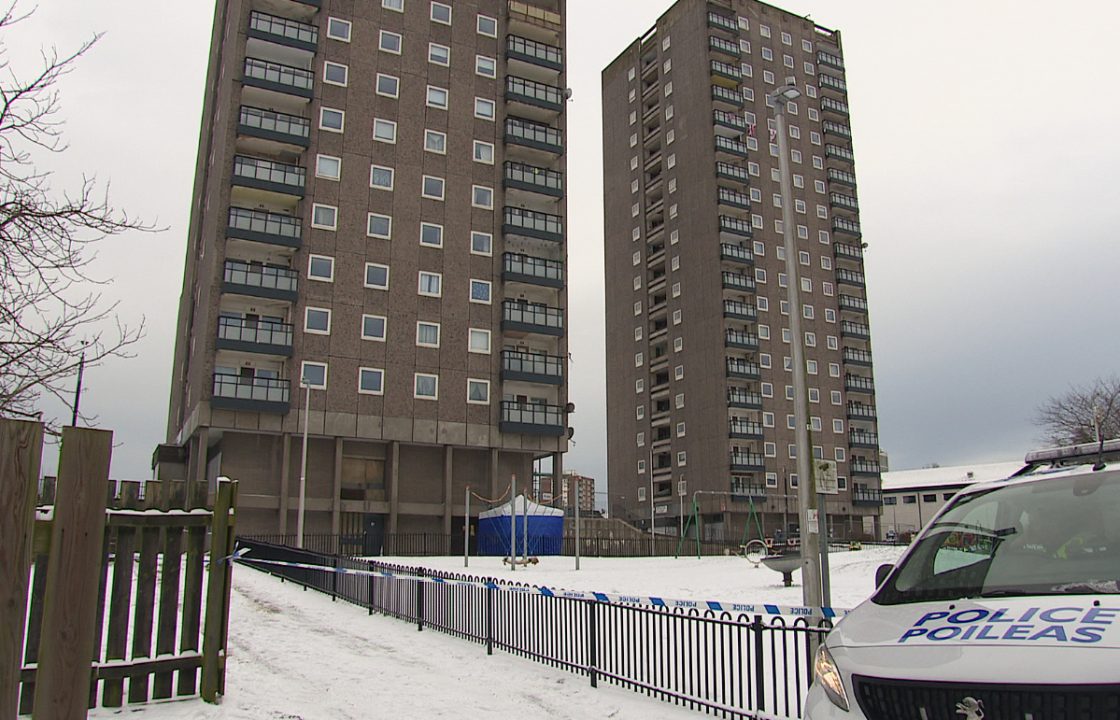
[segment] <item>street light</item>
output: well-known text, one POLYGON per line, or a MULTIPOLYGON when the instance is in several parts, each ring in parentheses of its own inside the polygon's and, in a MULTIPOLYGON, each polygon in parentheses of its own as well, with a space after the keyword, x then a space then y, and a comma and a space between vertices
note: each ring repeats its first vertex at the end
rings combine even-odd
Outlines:
POLYGON ((301 377, 300 387, 305 389, 305 400, 303 410, 303 426, 300 479, 297 516, 297 548, 302 549, 304 544, 304 528, 307 460, 308 450, 308 434, 310 398, 311 386, 306 377, 301 377))
POLYGON ((792 353, 792 366, 794 400, 796 463, 798 474, 799 530, 800 534, 803 604, 810 607, 818 607, 822 605, 818 526, 818 501, 811 465, 812 450, 809 442, 807 379, 801 323, 800 285, 794 223, 786 121, 787 104, 801 96, 793 78, 787 78, 785 85, 778 87, 767 95, 767 104, 771 107, 776 123, 782 207, 782 214, 792 353))

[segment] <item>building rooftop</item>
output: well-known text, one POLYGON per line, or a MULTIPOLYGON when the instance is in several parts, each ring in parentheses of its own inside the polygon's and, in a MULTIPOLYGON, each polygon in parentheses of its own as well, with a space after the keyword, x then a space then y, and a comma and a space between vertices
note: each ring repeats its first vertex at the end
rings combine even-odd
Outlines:
POLYGON ((882 474, 882 491, 888 492, 931 487, 962 487, 976 483, 1006 478, 1024 467, 1023 461, 1004 461, 1000 462, 886 472, 882 474))

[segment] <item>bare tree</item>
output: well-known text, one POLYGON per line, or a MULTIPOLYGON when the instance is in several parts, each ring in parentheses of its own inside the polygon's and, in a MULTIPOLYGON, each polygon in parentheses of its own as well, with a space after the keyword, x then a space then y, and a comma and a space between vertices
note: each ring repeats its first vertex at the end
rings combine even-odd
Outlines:
POLYGON ((143 320, 136 328, 121 324, 116 313, 117 304, 105 302, 99 288, 108 281, 91 275, 89 269, 96 256, 94 245, 107 237, 133 230, 149 231, 154 228, 111 206, 107 186, 101 190, 95 178, 84 176, 78 188, 56 193, 51 185, 52 173, 40 168, 43 154, 64 152, 57 83, 100 38, 96 35, 66 56, 53 49, 41 51, 41 62, 33 76, 21 78, 11 66, 4 40, 30 13, 20 14, 17 1, 0 14, 0 417, 41 417, 44 396, 53 396, 69 407, 73 404, 71 382, 83 355, 87 368, 114 356, 128 357, 128 348, 142 336, 143 320))
POLYGON ((1096 442, 1099 438, 1108 439, 1120 437, 1120 378, 1114 376, 1099 378, 1084 386, 1073 386, 1064 394, 1050 398, 1037 409, 1036 422, 1043 430, 1045 440, 1055 445, 1064 445, 1096 442))

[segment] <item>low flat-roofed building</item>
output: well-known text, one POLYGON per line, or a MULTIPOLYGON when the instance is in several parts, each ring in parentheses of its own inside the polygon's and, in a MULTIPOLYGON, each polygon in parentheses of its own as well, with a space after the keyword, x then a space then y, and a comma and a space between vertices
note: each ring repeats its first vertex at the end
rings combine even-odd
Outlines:
POLYGON ((883 539, 907 539, 909 535, 919 530, 959 490, 975 483, 1005 478, 1017 472, 1025 466, 1021 460, 886 472, 882 476, 883 511, 881 525, 884 534, 883 539))

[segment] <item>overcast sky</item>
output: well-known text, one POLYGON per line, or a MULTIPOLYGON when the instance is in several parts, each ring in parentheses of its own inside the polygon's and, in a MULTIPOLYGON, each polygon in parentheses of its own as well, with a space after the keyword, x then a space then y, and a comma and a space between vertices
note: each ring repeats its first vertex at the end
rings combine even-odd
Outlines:
MULTIPOLYGON (((1116 371, 1120 357, 1115 273, 1120 267, 1120 204, 1113 175, 1120 166, 1120 97, 1115 91, 1115 28, 1120 25, 1120 3, 1073 1, 1058 4, 1024 0, 792 0, 779 5, 843 32, 866 258, 881 441, 894 469, 1015 459, 1039 443, 1033 409, 1050 395, 1116 371)), ((145 316, 148 330, 135 359, 112 362, 87 373, 83 409, 98 414, 101 427, 115 430, 114 477, 148 478, 153 447, 164 439, 172 353, 213 5, 211 1, 48 0, 30 21, 4 38, 16 69, 30 73, 40 45, 71 49, 96 30, 107 34, 61 87, 69 151, 57 161, 60 190, 85 171, 111 181, 115 203, 169 228, 161 234, 117 237, 102 244, 99 270, 115 280, 107 294, 122 301, 121 316, 132 323, 145 316)), ((569 205, 571 398, 577 405, 575 444, 565 466, 600 479, 606 476, 603 318, 600 72, 625 46, 644 33, 671 3, 667 0, 568 0, 569 156, 569 205)))

